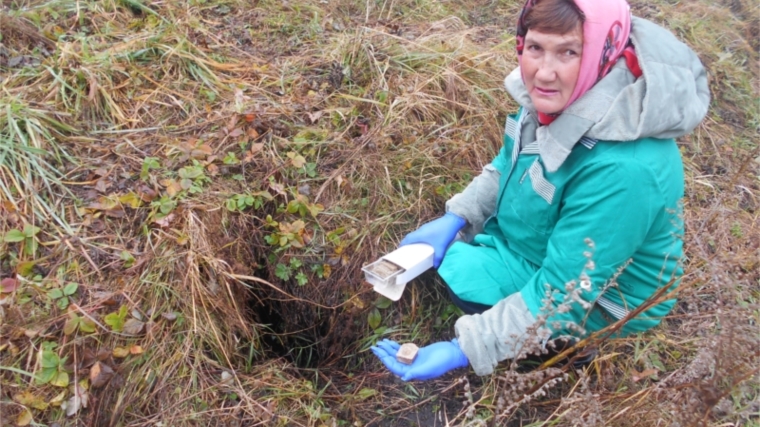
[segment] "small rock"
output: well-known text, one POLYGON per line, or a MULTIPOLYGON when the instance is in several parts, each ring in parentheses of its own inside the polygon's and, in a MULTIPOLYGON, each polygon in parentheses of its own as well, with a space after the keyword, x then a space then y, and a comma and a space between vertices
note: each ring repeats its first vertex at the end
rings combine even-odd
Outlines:
POLYGON ((418 353, 419 348, 413 343, 404 343, 399 349, 396 356, 397 360, 402 363, 407 364, 412 364, 416 357, 418 353))

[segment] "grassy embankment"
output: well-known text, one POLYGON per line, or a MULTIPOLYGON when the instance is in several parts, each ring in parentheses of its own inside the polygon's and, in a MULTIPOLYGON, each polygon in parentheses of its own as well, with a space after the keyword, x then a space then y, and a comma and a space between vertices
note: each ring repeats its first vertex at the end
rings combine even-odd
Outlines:
POLYGON ((429 274, 411 285, 398 304, 377 298, 362 281, 359 267, 394 247, 405 233, 442 212, 444 201, 463 187, 498 151, 505 113, 515 110, 500 82, 516 64, 512 27, 521 2, 354 1, 302 2, 258 1, 10 0, 0 8, 0 200, 0 424, 119 425, 479 425, 657 425, 758 425, 758 301, 760 297, 760 200, 758 6, 749 0, 631 2, 635 12, 668 27, 698 52, 710 71, 713 105, 704 123, 681 143, 687 178, 685 209, 687 252, 680 304, 662 326, 642 336, 597 342, 602 354, 587 373, 572 373, 540 395, 532 392, 551 377, 516 373, 505 367, 488 379, 460 372, 432 382, 405 384, 391 378, 365 350, 381 336, 424 343, 451 336, 456 313, 429 274))

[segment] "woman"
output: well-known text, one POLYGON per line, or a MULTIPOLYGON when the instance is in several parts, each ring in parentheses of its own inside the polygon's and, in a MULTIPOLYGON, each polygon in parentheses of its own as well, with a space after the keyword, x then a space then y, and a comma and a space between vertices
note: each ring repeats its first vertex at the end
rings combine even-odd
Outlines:
MULTIPOLYGON (((455 303, 467 313, 455 323, 457 339, 423 347, 414 363, 406 366, 395 361, 398 344, 386 339, 371 349, 392 372, 406 380, 434 378, 452 369, 471 365, 478 375, 490 374, 499 361, 515 357, 532 334, 544 339, 591 333, 623 318, 664 285, 677 282, 682 273, 682 221, 679 214, 684 184, 680 153, 674 139, 695 129, 708 110, 709 92, 705 70, 696 55, 669 32, 648 21, 631 16, 625 0, 528 0, 519 17, 517 33, 518 68, 505 79, 506 90, 521 106, 517 114, 508 117, 502 151, 463 192, 446 202, 447 213, 406 236, 401 245, 422 242, 435 247, 435 264, 455 303), (458 233, 465 238, 451 245, 458 233)), ((676 302, 668 299, 624 324, 622 336, 656 326, 676 302)))

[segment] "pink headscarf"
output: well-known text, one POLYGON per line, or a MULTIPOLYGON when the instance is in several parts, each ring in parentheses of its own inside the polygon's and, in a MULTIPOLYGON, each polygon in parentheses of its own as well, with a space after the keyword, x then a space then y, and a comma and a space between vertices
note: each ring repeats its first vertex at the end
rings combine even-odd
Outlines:
MULTIPOLYGON (((583 48, 579 76, 573 93, 564 108, 566 108, 596 84, 601 78, 605 76, 620 57, 628 45, 631 26, 631 19, 630 8, 626 0, 573 0, 577 7, 582 11, 584 16, 583 29, 583 48)), ((517 45, 518 61, 522 65, 522 56, 525 36, 528 30, 524 24, 524 17, 529 9, 533 7, 539 0, 527 0, 518 20, 517 35, 517 45)))

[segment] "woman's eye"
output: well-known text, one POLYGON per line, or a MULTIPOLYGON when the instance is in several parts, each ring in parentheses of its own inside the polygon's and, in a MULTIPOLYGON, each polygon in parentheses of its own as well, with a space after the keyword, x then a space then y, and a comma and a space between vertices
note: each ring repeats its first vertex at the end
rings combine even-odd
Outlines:
POLYGON ((577 54, 577 52, 573 50, 567 50, 566 53, 567 56, 576 56, 577 54))
POLYGON ((540 50, 540 46, 533 44, 528 46, 528 49, 532 51, 536 51, 540 50))

